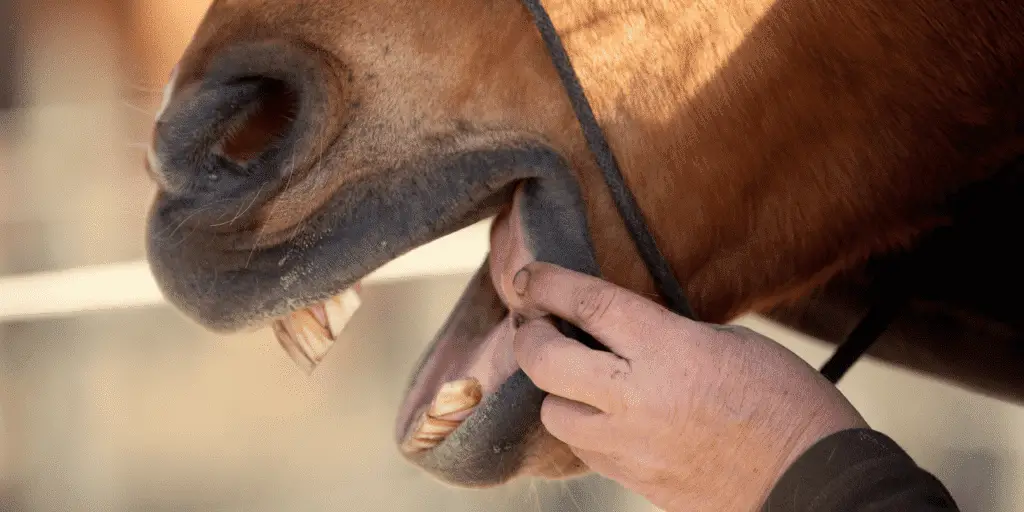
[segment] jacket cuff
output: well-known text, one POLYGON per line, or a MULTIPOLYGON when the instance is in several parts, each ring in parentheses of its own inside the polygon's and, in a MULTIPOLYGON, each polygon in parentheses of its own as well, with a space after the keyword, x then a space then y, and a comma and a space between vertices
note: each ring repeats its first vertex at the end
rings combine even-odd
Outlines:
POLYGON ((893 440, 880 432, 864 428, 858 428, 837 432, 819 441, 803 454, 788 468, 772 490, 763 509, 773 511, 837 511, 858 510, 870 504, 877 506, 890 500, 894 487, 901 488, 908 484, 913 488, 923 485, 933 490, 938 487, 952 505, 952 499, 934 477, 920 469, 908 454, 893 440))

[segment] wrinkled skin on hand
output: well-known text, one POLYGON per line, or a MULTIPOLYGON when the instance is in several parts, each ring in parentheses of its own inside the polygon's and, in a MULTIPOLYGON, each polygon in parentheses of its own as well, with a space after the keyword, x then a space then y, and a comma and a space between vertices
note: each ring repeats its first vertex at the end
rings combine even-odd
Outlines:
POLYGON ((642 495, 664 510, 754 510, 761 506, 776 481, 793 461, 820 439, 841 430, 867 426, 862 417, 832 384, 796 355, 771 340, 744 327, 704 324, 683 318, 641 296, 598 279, 547 264, 533 262, 515 275, 516 309, 524 316, 515 336, 515 351, 519 364, 538 386, 550 394, 543 404, 542 421, 549 433, 571 446, 574 453, 592 469, 642 495), (546 315, 561 317, 593 335, 613 352, 596 351, 561 335, 546 315))

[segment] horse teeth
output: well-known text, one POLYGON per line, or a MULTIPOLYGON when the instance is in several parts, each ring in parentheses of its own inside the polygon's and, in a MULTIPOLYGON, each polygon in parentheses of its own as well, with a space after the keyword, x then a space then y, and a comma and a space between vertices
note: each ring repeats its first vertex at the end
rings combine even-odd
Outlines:
POLYGON ((431 405, 427 414, 434 418, 441 419, 476 407, 482 399, 482 388, 479 382, 474 378, 470 378, 446 383, 442 386, 431 405))
POLYGON ((356 290, 351 288, 328 300, 323 303, 326 319, 326 323, 333 337, 339 336, 354 315, 356 311, 361 305, 361 300, 356 290))
POLYGON ((425 414, 422 418, 419 426, 416 432, 416 437, 428 437, 441 436, 442 439, 455 430, 461 423, 461 421, 453 420, 447 420, 435 418, 425 414))
POLYGON ((320 363, 334 342, 334 338, 330 334, 326 327, 322 325, 308 309, 304 309, 292 313, 288 318, 286 325, 299 350, 312 362, 314 367, 320 363))
POLYGON ((339 295, 319 304, 292 313, 273 322, 273 329, 278 341, 294 362, 308 374, 312 373, 333 346, 336 340, 361 304, 358 294, 355 290, 349 289, 339 295))
POLYGON ((402 450, 408 453, 412 453, 431 449, 439 445, 453 432, 461 425, 462 421, 445 420, 432 417, 425 411, 419 418, 415 427, 402 445, 402 450))
POLYGON ((403 451, 410 453, 429 450, 440 444, 440 441, 424 440, 420 440, 411 436, 410 438, 406 440, 402 447, 403 451))
POLYGON ((462 424, 467 412, 478 406, 483 396, 481 384, 474 377, 444 384, 426 412, 422 413, 411 433, 402 445, 402 449, 408 453, 432 449, 440 444, 462 424))
POLYGON ((293 361, 307 374, 311 374, 315 368, 315 363, 308 357, 306 353, 294 338, 288 326, 290 322, 288 318, 284 318, 275 320, 272 325, 275 336, 279 343, 293 361))

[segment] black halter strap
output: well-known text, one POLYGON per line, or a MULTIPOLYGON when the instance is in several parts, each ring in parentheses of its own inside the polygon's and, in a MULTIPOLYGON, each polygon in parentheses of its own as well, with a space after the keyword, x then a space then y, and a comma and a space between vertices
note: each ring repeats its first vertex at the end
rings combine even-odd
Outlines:
MULTIPOLYGON (((697 320, 687 298, 685 290, 676 278, 664 256, 659 249, 636 202, 635 198, 625 183, 616 159, 596 118, 558 34, 540 0, 521 0, 531 14, 550 55, 571 103, 588 145, 601 171, 619 212, 644 262, 668 308, 680 315, 697 320)), ((821 370, 822 374, 835 384, 881 335, 898 311, 902 301, 885 301, 878 307, 874 308, 864 317, 821 370)))
POLYGON ((620 214, 659 291, 670 309, 678 314, 695 319, 684 289, 676 279, 668 263, 659 249, 631 192, 625 183, 617 162, 600 126, 597 121, 568 56, 556 31, 540 0, 522 0, 533 16, 537 27, 548 49, 579 122, 588 145, 600 168, 620 214))

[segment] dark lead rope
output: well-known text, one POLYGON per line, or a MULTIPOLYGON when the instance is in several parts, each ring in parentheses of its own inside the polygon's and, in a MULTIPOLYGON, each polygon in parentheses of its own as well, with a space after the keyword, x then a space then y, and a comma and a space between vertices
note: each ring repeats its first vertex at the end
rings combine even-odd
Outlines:
POLYGON ((870 309, 866 315, 851 332, 846 339, 836 350, 831 357, 820 369, 820 373, 835 385, 852 366, 878 339, 884 332, 892 321, 899 313, 904 303, 905 297, 900 297, 895 300, 887 301, 870 309))
MULTIPOLYGON (((558 34, 540 0, 521 0, 534 18, 535 24, 547 48, 580 124, 586 141, 601 171, 618 210, 667 307, 676 313, 697 321, 684 289, 673 273, 666 259, 659 249, 637 204, 635 198, 625 183, 616 159, 596 118, 558 34)), ((896 313, 897 308, 873 308, 820 371, 835 384, 881 334, 896 313)), ((564 320, 559 322, 564 331, 573 335, 592 348, 603 348, 590 336, 564 320)))

